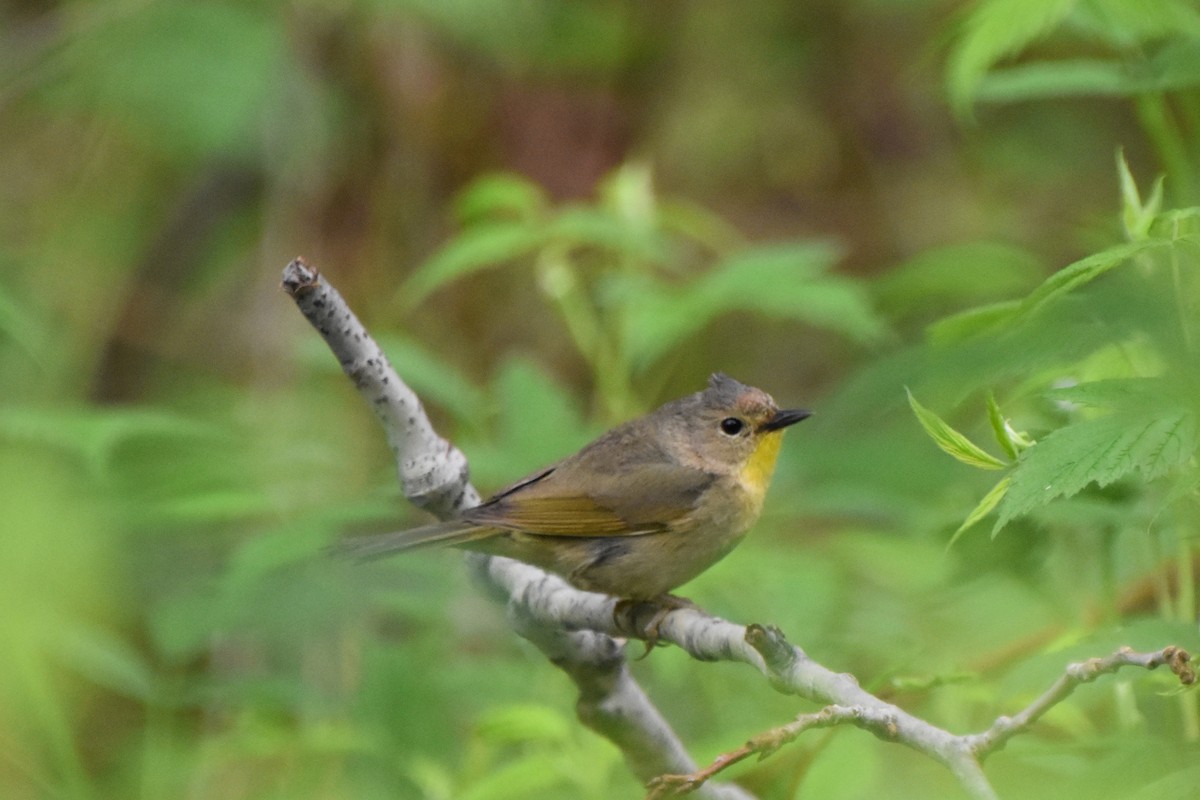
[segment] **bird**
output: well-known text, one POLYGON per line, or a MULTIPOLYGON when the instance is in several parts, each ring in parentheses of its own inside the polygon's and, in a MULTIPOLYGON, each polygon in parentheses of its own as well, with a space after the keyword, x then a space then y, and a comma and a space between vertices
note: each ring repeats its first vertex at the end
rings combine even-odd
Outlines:
POLYGON ((712 375, 703 390, 668 403, 643 416, 616 426, 572 455, 524 477, 452 519, 390 533, 347 538, 334 548, 345 556, 367 560, 424 547, 449 546, 512 558, 559 575, 576 588, 611 595, 628 602, 655 601, 677 606, 691 602, 669 594, 726 556, 744 537, 760 516, 786 428, 811 416, 807 409, 780 409, 770 394, 718 372, 712 375))

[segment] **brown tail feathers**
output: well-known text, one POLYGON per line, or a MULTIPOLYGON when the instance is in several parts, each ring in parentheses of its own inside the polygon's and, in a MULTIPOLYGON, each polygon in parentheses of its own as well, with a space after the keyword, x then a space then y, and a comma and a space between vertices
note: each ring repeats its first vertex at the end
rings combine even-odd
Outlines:
POLYGON ((364 561, 377 559, 402 551, 433 546, 443 546, 459 544, 487 535, 487 529, 462 520, 453 520, 390 533, 352 537, 331 545, 328 551, 335 556, 364 561))

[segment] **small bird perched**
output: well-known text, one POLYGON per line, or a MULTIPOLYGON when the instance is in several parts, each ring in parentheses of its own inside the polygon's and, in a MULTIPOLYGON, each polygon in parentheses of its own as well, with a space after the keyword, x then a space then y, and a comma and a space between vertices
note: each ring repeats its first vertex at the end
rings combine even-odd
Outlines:
POLYGON ((729 553, 758 519, 779 452, 784 428, 811 416, 808 410, 779 408, 769 394, 719 373, 712 375, 705 390, 666 404, 653 412, 612 429, 576 453, 517 482, 455 519, 394 533, 350 539, 337 548, 351 557, 373 558, 424 546, 449 545, 515 559, 560 575, 576 587, 635 601, 676 599, 667 595, 729 553))

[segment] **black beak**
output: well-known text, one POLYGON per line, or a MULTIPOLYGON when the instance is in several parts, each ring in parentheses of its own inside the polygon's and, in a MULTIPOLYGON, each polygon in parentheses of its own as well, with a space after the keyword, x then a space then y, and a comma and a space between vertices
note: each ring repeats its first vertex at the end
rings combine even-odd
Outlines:
POLYGON ((803 409, 784 409, 776 411, 770 419, 761 425, 760 430, 765 432, 782 429, 806 419, 812 415, 811 411, 803 409))

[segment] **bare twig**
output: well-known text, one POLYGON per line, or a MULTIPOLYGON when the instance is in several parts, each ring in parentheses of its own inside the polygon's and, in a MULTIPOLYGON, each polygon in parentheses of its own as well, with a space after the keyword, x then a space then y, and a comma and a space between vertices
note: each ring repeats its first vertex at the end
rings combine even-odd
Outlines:
POLYGON ((1064 673, 1054 684, 1022 711, 1012 716, 1001 716, 985 731, 967 738, 972 749, 980 760, 1002 747, 1015 735, 1026 730, 1051 708, 1068 697, 1080 684, 1092 682, 1103 675, 1110 674, 1126 666, 1134 666, 1150 670, 1166 664, 1185 686, 1196 682, 1196 674, 1190 663, 1190 656, 1186 650, 1169 645, 1161 650, 1148 653, 1138 653, 1127 647, 1123 647, 1107 657, 1098 657, 1068 665, 1064 673))
MULTIPOLYGON (((966 754, 973 753, 977 763, 1003 746, 1013 736, 1026 730, 1049 709, 1066 698, 1076 687, 1129 665, 1150 669, 1166 664, 1185 686, 1197 680, 1187 652, 1173 645, 1150 653, 1138 653, 1124 647, 1111 655, 1068 665, 1063 676, 1024 710, 1011 717, 1000 717, 983 733, 951 737, 956 744, 953 750, 963 755, 947 766, 964 771, 959 779, 979 775, 966 754)), ((881 738, 908 742, 903 739, 892 712, 886 708, 830 705, 818 712, 800 715, 791 722, 757 735, 738 748, 717 757, 709 766, 688 774, 665 774, 649 782, 647 800, 658 800, 691 792, 724 770, 754 755, 764 759, 808 730, 850 723, 870 731, 881 738)), ((980 784, 972 796, 985 796, 980 784)), ((776 652, 786 657, 784 650, 776 652)))
MULTIPOLYGON (((1032 724, 1079 685, 1125 666, 1156 667, 1166 663, 1185 685, 1196 681, 1186 652, 1174 647, 1143 655, 1124 648, 1113 655, 1071 665, 1062 678, 1020 714, 998 719, 986 732, 956 736, 864 691, 852 675, 834 672, 813 661, 774 628, 733 624, 691 607, 667 611, 648 603, 617 608, 615 598, 577 590, 556 576, 509 559, 471 554, 467 559, 478 581, 507 605, 511 625, 573 679, 580 691, 577 713, 583 722, 619 746, 633 774, 650 783, 651 798, 695 791, 701 797, 744 800, 750 796, 736 786, 708 783, 714 775, 754 754, 764 757, 809 729, 852 723, 885 740, 899 742, 942 763, 954 774, 969 798, 988 800, 997 797, 981 768, 981 760, 1032 724), (698 660, 740 661, 754 666, 780 691, 824 704, 825 708, 760 735, 699 770, 673 731, 629 673, 622 644, 614 637, 648 638, 646 628, 651 619, 657 620, 656 639, 675 644, 698 660)), ((285 268, 283 286, 324 338, 384 426, 407 497, 443 519, 479 501, 479 495, 468 482, 465 456, 434 432, 416 396, 397 376, 380 349, 349 309, 342 297, 300 258, 285 268)))
POLYGON ((782 746, 793 741, 807 730, 848 723, 880 731, 885 738, 895 738, 891 714, 886 711, 832 705, 814 713, 800 715, 791 722, 757 735, 735 750, 719 756, 708 766, 690 774, 663 774, 649 782, 647 800, 658 800, 691 792, 722 771, 753 755, 757 755, 760 760, 772 754, 782 746))

